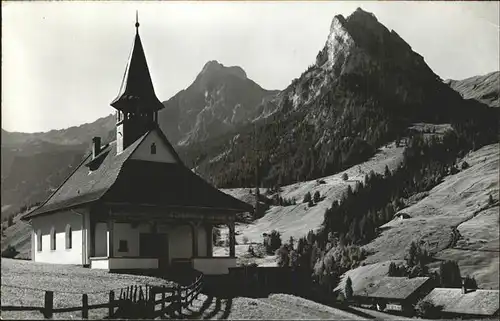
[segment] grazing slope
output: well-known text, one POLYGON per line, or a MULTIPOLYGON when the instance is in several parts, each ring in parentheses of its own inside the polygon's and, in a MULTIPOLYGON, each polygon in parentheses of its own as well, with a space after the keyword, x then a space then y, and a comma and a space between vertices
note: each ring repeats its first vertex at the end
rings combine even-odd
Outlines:
POLYGON ((427 247, 437 259, 457 260, 463 275, 469 274, 475 277, 480 287, 485 288, 491 287, 498 289, 499 285, 498 276, 499 252, 499 208, 498 204, 499 182, 499 144, 492 144, 472 152, 463 159, 471 166, 454 175, 447 176, 442 183, 430 190, 428 196, 414 204, 400 211, 409 214, 411 218, 402 220, 396 219, 382 226, 382 232, 380 236, 367 245, 366 249, 375 253, 366 259, 364 263, 375 263, 390 260, 398 260, 403 259, 407 249, 413 240, 427 247), (457 228, 462 236, 457 242, 450 242, 451 228, 457 228), (496 202, 492 205, 487 204, 490 194, 496 202))
MULTIPOLYGON (((280 232, 283 240, 288 240, 291 236, 295 239, 305 236, 309 230, 316 230, 323 222, 325 210, 330 207, 334 200, 339 200, 346 191, 349 184, 353 189, 357 182, 363 181, 365 176, 372 170, 376 173, 383 173, 386 165, 393 171, 402 161, 404 146, 396 147, 393 142, 386 147, 382 147, 378 153, 368 161, 352 167, 341 173, 325 177, 321 179, 324 183, 315 180, 302 182, 281 187, 280 196, 287 199, 295 198, 298 205, 282 206, 273 206, 266 212, 265 216, 249 224, 239 224, 236 229, 239 234, 236 241, 241 244, 244 236, 248 238, 250 242, 262 242, 262 233, 269 232, 274 229, 280 232), (323 200, 312 207, 302 201, 307 192, 314 194, 318 190, 323 200), (348 180, 343 182, 342 173, 348 173, 348 180)), ((249 193, 249 189, 225 189, 224 192, 241 199, 249 193)))

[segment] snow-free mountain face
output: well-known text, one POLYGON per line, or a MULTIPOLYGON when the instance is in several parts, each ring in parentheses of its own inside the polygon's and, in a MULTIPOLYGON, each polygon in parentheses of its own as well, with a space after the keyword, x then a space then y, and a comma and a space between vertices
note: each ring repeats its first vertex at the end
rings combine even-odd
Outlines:
POLYGON ((208 61, 193 83, 186 89, 180 92, 164 103, 165 107, 159 114, 160 125, 173 144, 185 145, 194 142, 202 141, 215 137, 235 128, 240 124, 252 121, 258 113, 264 102, 275 95, 278 91, 269 91, 262 88, 248 77, 241 67, 227 67, 216 61, 208 61))
POLYGON ((447 80, 445 81, 450 87, 458 92, 466 99, 473 99, 478 101, 491 107, 500 107, 500 71, 496 71, 485 75, 471 77, 461 80, 447 80))
MULTIPOLYGON (((487 119, 483 106, 474 108, 447 85, 431 70, 420 55, 394 31, 389 30, 379 22, 373 14, 358 9, 345 19, 341 14, 334 17, 324 46, 319 52, 313 64, 298 78, 293 80, 289 86, 264 105, 256 122, 222 138, 182 150, 180 154, 196 163, 198 172, 220 187, 252 186, 255 182, 255 169, 257 162, 261 162, 260 175, 264 184, 281 185, 328 175, 363 161, 385 143, 402 135, 404 130, 413 122, 449 123, 455 121, 487 119), (469 117, 471 109, 475 113, 469 117)), ((481 128, 490 128, 490 124, 481 128)))

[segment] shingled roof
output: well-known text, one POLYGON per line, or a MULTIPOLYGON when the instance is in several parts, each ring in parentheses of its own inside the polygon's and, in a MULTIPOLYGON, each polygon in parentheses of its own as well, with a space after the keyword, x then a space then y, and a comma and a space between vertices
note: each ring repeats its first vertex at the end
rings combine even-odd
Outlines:
POLYGON ((364 297, 392 299, 405 300, 423 286, 427 282, 431 280, 427 277, 417 277, 413 278, 399 277, 384 277, 374 282, 369 284, 364 288, 354 293, 355 296, 360 296, 364 297))
POLYGON ((473 290, 463 294, 461 288, 435 288, 423 299, 432 302, 435 306, 439 306, 442 308, 442 312, 459 314, 478 315, 491 316, 499 311, 499 301, 500 299, 499 290, 473 290))
POLYGON ((145 134, 121 153, 117 155, 115 142, 106 145, 96 159, 101 158, 99 167, 92 171, 87 166, 92 159, 91 155, 87 156, 84 160, 53 194, 38 208, 24 216, 23 219, 27 220, 33 217, 98 201, 135 205, 162 206, 224 210, 238 212, 245 212, 254 210, 252 206, 216 189, 183 165, 173 149, 159 129, 153 129, 145 134), (130 157, 143 140, 153 131, 157 131, 173 152, 174 158, 179 159, 178 163, 164 163, 135 160, 130 157))

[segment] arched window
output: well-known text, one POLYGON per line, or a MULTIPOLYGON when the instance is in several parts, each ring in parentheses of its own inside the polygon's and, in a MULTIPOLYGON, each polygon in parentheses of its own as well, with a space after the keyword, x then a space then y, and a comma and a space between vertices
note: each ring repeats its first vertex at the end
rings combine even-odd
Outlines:
POLYGON ((42 234, 40 229, 39 229, 36 234, 37 240, 37 251, 42 251, 42 234))
POLYGON ((55 229, 56 228, 52 227, 50 233, 50 246, 51 250, 56 250, 56 234, 55 229))
POLYGON ((154 143, 152 143, 150 149, 151 147, 151 154, 156 154, 156 144, 154 143))
POLYGON ((71 249, 72 247, 72 230, 70 225, 69 224, 66 226, 65 233, 65 241, 66 249, 71 249))

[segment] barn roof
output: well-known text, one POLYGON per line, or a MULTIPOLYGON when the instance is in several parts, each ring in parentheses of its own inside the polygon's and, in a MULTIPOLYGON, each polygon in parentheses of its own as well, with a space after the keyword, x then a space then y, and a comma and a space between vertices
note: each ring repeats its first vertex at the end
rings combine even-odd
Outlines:
POLYGON ((414 293, 423 285, 430 280, 428 277, 417 277, 413 278, 399 277, 384 277, 369 284, 364 288, 359 290, 354 293, 355 296, 375 298, 396 299, 404 300, 414 293))
POLYGON ((473 290, 462 295, 462 288, 434 288, 424 299, 432 302, 434 305, 442 307, 442 312, 462 314, 492 316, 499 310, 499 290, 473 290))
POLYGON ((22 218, 26 220, 36 216, 99 201, 135 205, 186 207, 191 207, 232 211, 237 212, 247 212, 253 210, 252 206, 220 191, 206 182, 190 170, 186 168, 164 136, 159 128, 149 131, 128 147, 122 153, 117 154, 116 142, 105 145, 100 153, 96 157, 99 161, 99 166, 92 171, 87 166, 92 159, 91 155, 87 156, 81 164, 76 168, 53 194, 39 207, 22 218), (178 162, 174 164, 135 160, 129 158, 145 138, 153 131, 157 131, 173 152, 178 162))

